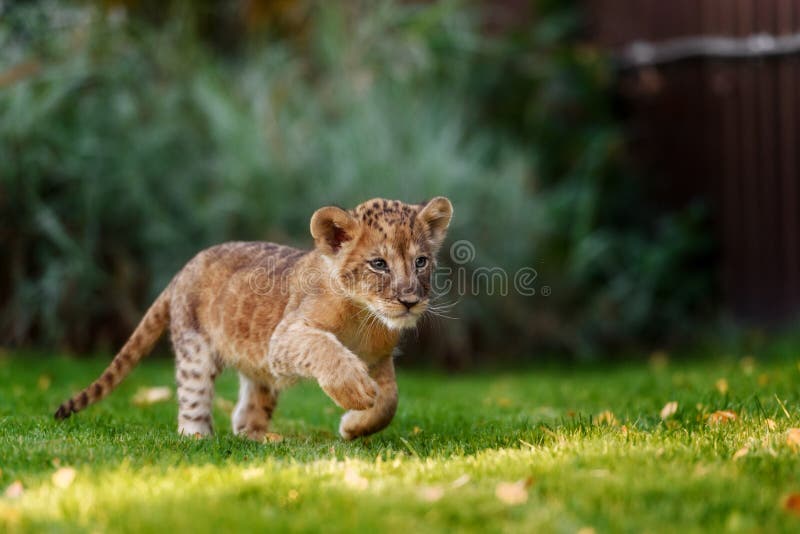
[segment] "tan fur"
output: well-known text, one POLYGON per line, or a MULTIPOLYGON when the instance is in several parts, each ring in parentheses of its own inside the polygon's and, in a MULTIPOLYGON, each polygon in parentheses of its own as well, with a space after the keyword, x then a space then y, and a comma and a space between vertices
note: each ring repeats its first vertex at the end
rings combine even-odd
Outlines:
POLYGON ((55 418, 63 419, 106 396, 120 383, 169 326, 175 354, 179 407, 179 433, 205 436, 212 432, 211 410, 215 379, 223 367, 235 367, 240 373, 240 395, 233 417, 233 432, 259 441, 266 434, 280 389, 302 378, 313 378, 336 404, 346 409, 338 431, 347 440, 384 429, 393 418, 398 401, 392 354, 403 329, 412 327, 427 308, 436 253, 443 242, 453 209, 448 199, 438 197, 425 204, 415 205, 375 198, 349 211, 329 206, 315 212, 310 224, 316 247, 311 252, 263 242, 231 242, 202 251, 183 268, 147 312, 135 332, 99 379, 59 407, 55 418), (385 260, 386 270, 374 261, 379 258, 385 260), (418 263, 420 256, 429 259, 423 267, 418 263))

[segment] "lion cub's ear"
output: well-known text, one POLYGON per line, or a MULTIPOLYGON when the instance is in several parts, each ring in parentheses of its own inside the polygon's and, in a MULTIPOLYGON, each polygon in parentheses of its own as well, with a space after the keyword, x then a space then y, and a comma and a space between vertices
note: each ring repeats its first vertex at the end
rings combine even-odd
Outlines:
POLYGON ((417 219, 425 223, 430 231, 430 240, 434 248, 438 249, 444 241, 453 213, 453 208, 451 203, 447 198, 439 196, 430 200, 417 215, 417 219))
POLYGON ((315 241, 317 248, 328 254, 335 254, 341 248, 342 244, 354 238, 358 223, 356 219, 344 210, 333 206, 319 208, 313 215, 310 222, 310 228, 311 234, 315 241))

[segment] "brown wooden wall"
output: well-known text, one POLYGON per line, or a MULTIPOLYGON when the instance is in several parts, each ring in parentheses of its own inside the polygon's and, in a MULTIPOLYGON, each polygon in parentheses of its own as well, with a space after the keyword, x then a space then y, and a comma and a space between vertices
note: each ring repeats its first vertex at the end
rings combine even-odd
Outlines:
MULTIPOLYGON (((696 197, 708 200, 720 248, 717 269, 725 301, 739 317, 768 322, 797 317, 800 307, 800 57, 796 54, 754 59, 731 59, 695 58, 662 65, 620 71, 619 88, 627 109, 634 158, 645 168, 658 198, 670 205, 681 205, 696 197)), ((590 34, 595 41, 617 51, 636 40, 657 42, 677 37, 705 35, 746 36, 758 33, 781 35, 800 32, 800 0, 588 0, 590 34)))

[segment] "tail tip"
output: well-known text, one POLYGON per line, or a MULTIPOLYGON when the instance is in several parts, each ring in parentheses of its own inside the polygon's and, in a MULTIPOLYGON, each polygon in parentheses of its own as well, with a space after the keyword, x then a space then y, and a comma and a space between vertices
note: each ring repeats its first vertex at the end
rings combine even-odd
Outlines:
POLYGON ((70 408, 69 403, 63 403, 54 414, 55 419, 60 421, 68 418, 72 414, 72 410, 70 408))

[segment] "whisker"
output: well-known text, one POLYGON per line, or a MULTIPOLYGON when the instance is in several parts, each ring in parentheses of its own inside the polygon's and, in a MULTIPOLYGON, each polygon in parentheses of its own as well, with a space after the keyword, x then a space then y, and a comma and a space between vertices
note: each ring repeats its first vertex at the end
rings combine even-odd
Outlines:
MULTIPOLYGON (((449 296, 448 294, 435 294, 430 297, 430 301, 434 302, 449 296)), ((456 302, 460 302, 460 298, 455 301, 456 302)))
POLYGON ((425 312, 428 313, 434 317, 446 318, 447 319, 457 320, 460 318, 447 315, 439 311, 430 308, 425 312))
POLYGON ((364 316, 359 322, 359 326, 356 332, 356 336, 360 337, 367 332, 369 324, 374 316, 369 308, 365 307, 355 316, 358 318, 364 316))
POLYGON ((449 309, 454 307, 460 303, 461 299, 455 301, 449 302, 438 302, 432 298, 429 305, 434 308, 441 309, 449 309))
POLYGON ((447 307, 445 308, 443 307, 430 306, 426 309, 435 312, 443 312, 448 313, 452 312, 454 308, 452 307, 447 307))

